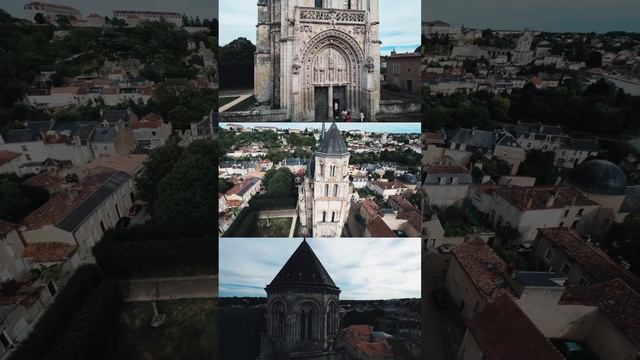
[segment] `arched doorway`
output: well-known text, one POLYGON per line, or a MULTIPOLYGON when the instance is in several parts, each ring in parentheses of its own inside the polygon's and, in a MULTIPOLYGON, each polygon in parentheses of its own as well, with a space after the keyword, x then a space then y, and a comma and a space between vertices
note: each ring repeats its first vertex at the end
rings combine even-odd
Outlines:
POLYGON ((361 72, 364 61, 363 51, 356 41, 348 33, 333 29, 322 32, 309 41, 302 54, 302 89, 301 94, 302 118, 313 118, 317 121, 326 120, 339 116, 343 110, 355 111, 360 107, 361 72))

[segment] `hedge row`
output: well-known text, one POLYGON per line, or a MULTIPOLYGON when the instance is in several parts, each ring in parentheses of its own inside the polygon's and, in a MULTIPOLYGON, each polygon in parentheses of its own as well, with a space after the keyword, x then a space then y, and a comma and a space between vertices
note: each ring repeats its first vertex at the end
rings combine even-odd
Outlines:
POLYGON ((116 282, 109 280, 103 282, 90 294, 82 308, 76 313, 67 329, 62 334, 55 345, 49 353, 46 360, 89 359, 98 359, 105 348, 106 343, 113 333, 117 325, 118 315, 122 308, 122 299, 120 289, 116 282))
POLYGON ((206 273, 212 273, 217 268, 218 260, 218 245, 215 234, 196 238, 182 238, 170 240, 130 241, 116 241, 104 239, 96 244, 93 248, 93 253, 99 265, 106 275, 116 277, 183 276, 206 273))
POLYGON ((247 217, 251 211, 250 210, 249 208, 245 207, 237 214, 236 218, 223 235, 222 237, 234 237, 239 227, 245 222, 247 217))
POLYGON ((22 342, 14 353, 10 356, 9 360, 39 360, 44 359, 51 348, 56 342, 60 335, 62 329, 66 328, 75 314, 81 307, 84 303, 86 298, 101 281, 101 276, 97 265, 81 265, 74 273, 57 295, 54 302, 45 312, 27 338, 22 342))
POLYGON ((233 234, 227 230, 226 237, 251 237, 255 231, 257 226, 258 216, 257 212, 253 211, 248 211, 247 215, 242 220, 238 219, 233 223, 237 225, 233 234))
POLYGON ((280 210, 291 209, 295 209, 297 204, 297 198, 293 197, 286 197, 282 198, 255 198, 249 201, 249 207, 255 211, 280 210))

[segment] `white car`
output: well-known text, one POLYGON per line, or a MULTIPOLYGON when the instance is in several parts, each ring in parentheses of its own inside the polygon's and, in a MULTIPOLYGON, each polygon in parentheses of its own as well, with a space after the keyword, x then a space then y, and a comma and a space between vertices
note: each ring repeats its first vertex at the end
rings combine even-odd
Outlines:
POLYGON ((444 244, 438 247, 438 251, 443 254, 446 254, 451 253, 455 246, 451 244, 444 244))

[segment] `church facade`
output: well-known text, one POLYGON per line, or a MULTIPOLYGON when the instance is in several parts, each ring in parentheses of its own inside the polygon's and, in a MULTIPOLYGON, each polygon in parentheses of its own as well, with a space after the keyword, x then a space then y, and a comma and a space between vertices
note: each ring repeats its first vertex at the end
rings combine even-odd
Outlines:
POLYGON ((380 53, 378 0, 259 0, 254 77, 254 91, 257 102, 267 104, 276 109, 286 109, 291 121, 320 121, 333 119, 345 110, 349 110, 355 119, 362 110, 367 120, 375 120, 375 114, 379 111, 380 91, 380 53))
POLYGON ((339 305, 340 290, 336 285, 307 242, 302 242, 265 290, 267 294, 266 321, 266 328, 261 341, 261 351, 259 359, 299 359, 338 360, 344 358, 342 354, 333 349, 340 328, 339 305))
POLYGON ((311 162, 310 175, 301 186, 299 198, 301 202, 298 207, 301 225, 308 230, 307 234, 315 237, 336 238, 341 236, 349 215, 353 190, 350 182, 348 169, 350 156, 350 152, 335 123, 333 123, 325 134, 323 125, 321 142, 319 146, 315 152, 311 162))

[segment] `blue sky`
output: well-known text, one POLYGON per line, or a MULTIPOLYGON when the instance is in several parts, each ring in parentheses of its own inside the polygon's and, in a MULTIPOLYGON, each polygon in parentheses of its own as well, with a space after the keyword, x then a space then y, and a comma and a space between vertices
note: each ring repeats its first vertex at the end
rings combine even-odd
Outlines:
MULTIPOLYGON (((394 49, 398 52, 412 52, 420 45, 421 33, 420 0, 404 0, 400 1, 386 0, 379 0, 380 14, 380 23, 381 54, 386 55, 394 49)), ((245 37, 255 43, 257 16, 257 0, 220 0, 220 45, 224 45, 239 37, 245 37)))
POLYGON ((618 30, 640 32, 640 0, 532 0, 525 1, 503 0, 486 0, 482 1, 470 0, 424 0, 422 10, 424 20, 442 20, 453 24, 476 28, 509 29, 520 29, 529 28, 537 30, 560 32, 568 31, 585 32, 604 32, 618 30))
MULTIPOLYGON (((342 131, 351 130, 360 130, 372 132, 403 133, 421 133, 421 123, 414 122, 412 123, 407 122, 401 123, 366 123, 336 123, 337 127, 342 131)), ((249 122, 240 124, 246 127, 265 126, 270 126, 284 129, 295 128, 302 130, 306 128, 311 129, 322 129, 322 122, 308 122, 296 123, 292 122, 282 123, 275 123, 267 122, 253 123, 249 122)), ((228 123, 220 123, 220 127, 227 129, 228 127, 228 123)), ((324 129, 328 129, 331 124, 327 122, 324 129)))
MULTIPOLYGON (((420 238, 385 239, 345 238, 343 239, 306 239, 338 287, 342 290, 340 298, 346 300, 362 300, 408 298, 419 298, 421 294, 421 249, 420 238)), ((271 282, 278 272, 301 243, 302 239, 266 238, 222 238, 219 247, 219 291, 221 297, 238 296, 265 297, 264 287, 271 282)))
MULTIPOLYGON (((79 10, 84 16, 94 13, 111 17, 113 9, 130 10, 171 11, 187 14, 191 16, 210 19, 217 17, 218 5, 218 0, 183 0, 179 1, 173 0, 69 0, 45 0, 42 2, 47 2, 71 6, 79 10)), ((0 0, 0 8, 4 9, 16 17, 22 18, 25 16, 23 6, 32 1, 18 0, 0 0)))

